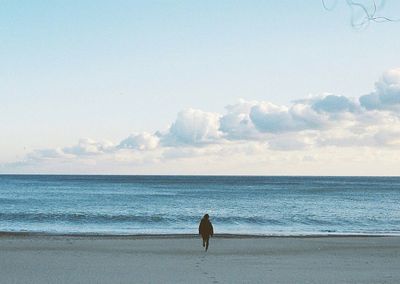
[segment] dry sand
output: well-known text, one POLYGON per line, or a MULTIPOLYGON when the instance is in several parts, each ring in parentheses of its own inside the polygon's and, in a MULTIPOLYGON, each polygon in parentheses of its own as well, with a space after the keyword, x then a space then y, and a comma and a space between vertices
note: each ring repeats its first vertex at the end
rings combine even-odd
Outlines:
POLYGON ((148 237, 103 237, 12 235, 2 234, 0 238, 0 283, 400 283, 400 237, 298 237, 294 238, 282 237, 257 238, 243 237, 219 237, 211 239, 209 252, 203 252, 200 239, 190 236, 148 237))

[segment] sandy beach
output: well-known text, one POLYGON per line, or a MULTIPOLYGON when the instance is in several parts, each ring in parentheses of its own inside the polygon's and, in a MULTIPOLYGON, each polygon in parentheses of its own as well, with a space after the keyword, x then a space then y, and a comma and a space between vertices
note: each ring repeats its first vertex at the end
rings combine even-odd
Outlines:
POLYGON ((209 251, 204 252, 199 238, 191 236, 72 236, 18 235, 4 234, 0 237, 0 283, 7 283, 400 283, 400 237, 269 237, 261 238, 237 236, 218 236, 212 239, 209 251))

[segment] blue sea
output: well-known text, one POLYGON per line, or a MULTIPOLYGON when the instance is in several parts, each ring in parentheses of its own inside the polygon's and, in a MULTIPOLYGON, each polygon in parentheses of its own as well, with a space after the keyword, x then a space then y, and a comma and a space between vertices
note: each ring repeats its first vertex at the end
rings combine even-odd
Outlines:
POLYGON ((209 214, 216 233, 272 235, 355 234, 400 235, 400 177, 302 177, 292 176, 260 177, 238 176, 117 176, 75 175, 0 175, 0 232, 29 232, 79 234, 196 234, 200 219, 205 213, 209 214))

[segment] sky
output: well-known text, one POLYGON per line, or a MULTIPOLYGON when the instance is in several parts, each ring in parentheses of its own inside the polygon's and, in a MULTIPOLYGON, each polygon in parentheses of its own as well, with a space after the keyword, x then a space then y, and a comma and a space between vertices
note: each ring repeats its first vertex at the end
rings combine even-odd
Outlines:
MULTIPOLYGON (((363 14, 358 7, 350 6, 343 0, 325 0, 326 10, 321 1, 234 1, 41 1, 0 1, 0 173, 179 174, 264 175, 400 175, 400 26, 400 22, 371 23, 362 27, 352 26, 352 20, 362 20, 363 14)), ((400 18, 400 0, 377 1, 377 16, 400 18)), ((359 0, 369 11, 373 10, 373 1, 359 0)))

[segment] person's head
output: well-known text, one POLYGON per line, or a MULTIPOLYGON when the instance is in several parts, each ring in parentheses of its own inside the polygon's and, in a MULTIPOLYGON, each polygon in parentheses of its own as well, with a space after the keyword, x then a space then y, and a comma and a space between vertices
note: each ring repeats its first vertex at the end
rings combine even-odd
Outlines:
POLYGON ((206 214, 202 217, 207 220, 209 219, 209 215, 207 214, 206 214))

